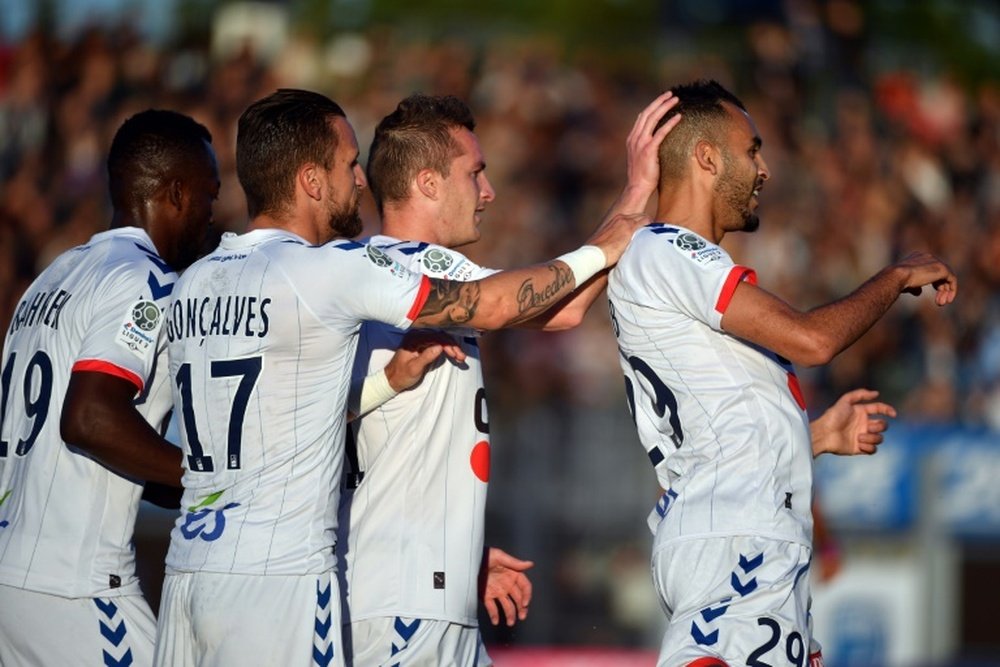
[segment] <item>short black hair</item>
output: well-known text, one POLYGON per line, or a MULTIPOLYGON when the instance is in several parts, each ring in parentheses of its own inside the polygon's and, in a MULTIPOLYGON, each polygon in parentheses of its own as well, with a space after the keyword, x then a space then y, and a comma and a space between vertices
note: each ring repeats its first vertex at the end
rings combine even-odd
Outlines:
POLYGON ((125 210, 133 203, 148 198, 167 180, 174 176, 205 150, 205 145, 211 143, 212 138, 208 128, 186 115, 175 111, 151 109, 136 114, 127 119, 117 131, 112 141, 107 161, 110 194, 114 210, 125 210))
POLYGON ((462 127, 474 132, 475 122, 471 111, 466 103, 454 96, 433 96, 413 94, 400 102, 395 111, 383 118, 376 128, 370 150, 367 171, 368 183, 381 214, 385 202, 401 201, 407 197, 410 183, 420 170, 430 168, 448 177, 452 158, 460 154, 461 149, 451 133, 452 129, 462 127))
POLYGON ((683 115, 683 119, 664 139, 659 150, 661 180, 677 180, 686 173, 688 159, 697 141, 706 139, 717 145, 723 145, 722 132, 731 119, 724 106, 725 101, 745 112, 746 108, 741 100, 715 80, 698 80, 690 83, 676 86, 670 89, 680 101, 658 122, 657 129, 670 118, 679 113, 683 115))
POLYGON ((281 89, 251 104, 239 118, 236 151, 237 176, 246 196, 249 216, 253 218, 260 214, 280 211, 294 199, 294 175, 302 165, 311 162, 330 168, 338 141, 337 134, 330 121, 335 117, 346 117, 345 112, 336 102, 317 92, 294 89, 281 89))

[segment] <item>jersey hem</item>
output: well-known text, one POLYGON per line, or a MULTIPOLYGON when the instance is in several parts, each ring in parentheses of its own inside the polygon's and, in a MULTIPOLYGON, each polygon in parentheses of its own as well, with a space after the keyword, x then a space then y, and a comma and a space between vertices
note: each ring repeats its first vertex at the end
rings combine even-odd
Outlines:
POLYGON ((347 602, 346 607, 348 611, 342 620, 342 625, 348 625, 352 623, 381 618, 392 618, 399 617, 444 622, 467 627, 479 628, 478 619, 466 617, 461 619, 437 613, 427 613, 423 612, 382 610, 359 614, 350 613, 350 606, 347 602))
POLYGON ((164 574, 198 574, 229 575, 247 577, 290 577, 320 575, 327 572, 336 573, 336 567, 332 562, 329 566, 303 571, 299 570, 293 571, 270 571, 266 572, 242 570, 226 570, 210 567, 188 568, 187 569, 165 564, 164 574))
POLYGON ((724 532, 710 532, 666 538, 657 538, 654 543, 652 553, 681 542, 709 539, 745 537, 760 537, 765 539, 796 544, 812 550, 812 541, 804 538, 768 532, 750 531, 741 531, 735 532, 728 531, 724 532))
MULTIPOLYGON (((48 579, 41 584, 26 585, 19 582, 11 581, 8 575, 0 574, 0 585, 27 591, 68 599, 88 599, 121 597, 137 595, 142 597, 142 593, 138 579, 115 588, 77 593, 67 593, 73 586, 67 586, 65 581, 48 579)), ((19 578, 23 581, 23 577, 19 578)))

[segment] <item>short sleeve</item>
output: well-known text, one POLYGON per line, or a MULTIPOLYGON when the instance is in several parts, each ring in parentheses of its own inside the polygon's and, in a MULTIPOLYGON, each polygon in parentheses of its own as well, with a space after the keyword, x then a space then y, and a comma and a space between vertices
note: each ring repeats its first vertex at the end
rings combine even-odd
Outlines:
POLYGON ((465 282, 479 280, 499 272, 498 270, 482 267, 458 251, 435 244, 419 241, 401 241, 383 236, 377 236, 370 239, 372 244, 411 271, 433 278, 465 282))
POLYGON ((156 357, 165 347, 162 336, 163 312, 175 275, 149 262, 140 260, 133 262, 123 262, 110 268, 89 296, 91 300, 90 317, 85 330, 80 350, 72 367, 73 371, 101 372, 125 379, 135 385, 138 392, 142 391, 152 371, 156 357))
POLYGON ((717 330, 721 330, 721 320, 739 283, 745 280, 756 284, 756 273, 751 269, 734 263, 727 253, 718 246, 689 231, 666 227, 651 232, 642 245, 649 256, 641 259, 642 272, 647 274, 644 284, 651 294, 658 293, 666 305, 717 330))
MULTIPOLYGON (((370 320, 384 323, 402 329, 407 329, 420 313, 430 294, 430 283, 427 277, 409 270, 376 247, 353 242, 344 242, 323 247, 322 260, 338 267, 335 285, 311 285, 308 289, 315 294, 310 301, 327 304, 327 315, 345 317, 351 320, 370 320), (327 291, 337 289, 337 299, 330 299, 329 294, 317 295, 316 290, 327 291), (332 308, 337 312, 328 312, 332 308)), ((318 277, 330 273, 321 271, 311 277, 314 284, 318 277)))

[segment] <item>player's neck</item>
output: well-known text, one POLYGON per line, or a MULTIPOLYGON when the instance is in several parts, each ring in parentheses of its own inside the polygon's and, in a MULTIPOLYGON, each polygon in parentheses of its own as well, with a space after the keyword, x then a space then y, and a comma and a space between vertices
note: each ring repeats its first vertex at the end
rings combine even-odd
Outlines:
POLYGON ((399 240, 424 242, 444 245, 436 232, 435 224, 425 215, 408 207, 386 207, 383 211, 381 227, 382 234, 399 240))
POLYGON ((137 227, 145 229, 147 225, 129 212, 126 212, 117 210, 113 213, 109 229, 114 229, 126 227, 137 227))
POLYGON ((247 232, 263 229, 282 229, 295 234, 307 242, 317 246, 321 241, 318 233, 313 225, 309 225, 304 221, 293 216, 287 216, 279 214, 263 213, 251 219, 247 226, 247 232))
POLYGON ((684 228, 696 233, 706 239, 718 244, 721 240, 722 234, 717 232, 712 222, 711 215, 694 215, 691 210, 680 207, 657 208, 655 221, 684 228))
POLYGON ((715 214, 713 207, 713 184, 705 180, 697 181, 691 178, 686 178, 672 187, 660 189, 657 200, 656 221, 679 226, 694 232, 716 244, 720 243, 723 234, 716 223, 715 214))

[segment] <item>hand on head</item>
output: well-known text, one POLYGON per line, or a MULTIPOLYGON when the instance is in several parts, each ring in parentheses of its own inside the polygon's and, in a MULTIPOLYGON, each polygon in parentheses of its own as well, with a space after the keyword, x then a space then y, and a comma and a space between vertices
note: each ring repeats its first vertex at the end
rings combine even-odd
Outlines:
POLYGON ((670 90, 659 96, 640 112, 626 141, 627 153, 627 173, 629 186, 641 188, 650 194, 655 191, 659 184, 659 147, 663 139, 681 120, 681 114, 676 114, 657 128, 664 116, 680 102, 679 98, 675 97, 670 90))

